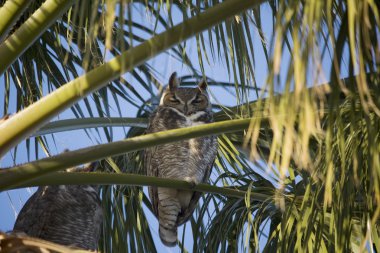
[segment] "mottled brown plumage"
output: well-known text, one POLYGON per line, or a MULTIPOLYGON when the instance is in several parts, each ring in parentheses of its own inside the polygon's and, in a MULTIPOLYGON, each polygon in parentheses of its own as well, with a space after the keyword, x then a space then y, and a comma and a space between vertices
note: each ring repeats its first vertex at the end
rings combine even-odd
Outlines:
MULTIPOLYGON (((25 233, 29 236, 39 238, 56 243, 64 245, 72 246, 88 250, 96 250, 98 244, 103 216, 102 208, 98 194, 98 190, 96 186, 86 185, 62 185, 58 186, 47 186, 39 187, 37 191, 31 196, 21 210, 14 226, 13 232, 18 233, 25 233)), ((92 163, 82 170, 93 170, 97 164, 92 163)))
MULTIPOLYGON (((165 178, 170 178, 188 181, 195 184, 207 182, 209 178, 216 155, 217 149, 217 141, 215 136, 207 136, 173 143, 165 144, 152 148, 146 149, 144 162, 148 175, 165 178)), ((160 104, 155 112, 151 115, 149 124, 147 129, 147 133, 152 133, 166 130, 198 125, 213 122, 212 110, 206 88, 207 84, 203 81, 195 88, 179 88, 179 83, 174 72, 170 78, 168 87, 162 96, 160 104)), ((149 187, 149 192, 152 203, 154 213, 159 218, 159 234, 163 243, 168 246, 175 246, 177 239, 177 227, 187 221, 191 216, 202 193, 185 190, 181 190, 158 187, 149 187)))

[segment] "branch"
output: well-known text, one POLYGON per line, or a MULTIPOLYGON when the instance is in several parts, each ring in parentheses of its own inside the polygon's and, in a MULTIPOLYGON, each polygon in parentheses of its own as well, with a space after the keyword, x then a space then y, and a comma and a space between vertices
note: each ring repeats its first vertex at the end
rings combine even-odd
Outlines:
POLYGON ((145 128, 147 127, 148 119, 146 118, 103 118, 97 117, 99 118, 91 118, 71 119, 54 121, 47 124, 34 134, 31 136, 38 136, 60 132, 64 131, 68 131, 82 129, 86 128, 109 127, 136 127, 145 128))
MULTIPOLYGON (((22 53, 26 50, 39 38, 41 34, 49 28, 57 19, 61 17, 66 10, 73 4, 74 0, 48 0, 43 3, 39 9, 35 11, 32 16, 28 18, 26 22, 21 26, 9 37, 0 45, 1 64, 0 65, 0 75, 2 75, 7 68, 15 61, 19 58, 22 53)), ((21 8, 18 5, 17 8, 21 8)))
MULTIPOLYGON (((37 186, 54 185, 84 185, 88 184, 109 185, 115 184, 137 186, 153 186, 171 188, 186 190, 191 190, 215 194, 220 194, 228 197, 241 198, 246 198, 246 192, 240 190, 222 187, 213 186, 208 184, 199 184, 194 187, 189 183, 185 181, 172 179, 152 177, 148 176, 133 174, 120 173, 80 172, 56 172, 31 180, 26 183, 20 184, 17 188, 37 186)), ((273 196, 261 193, 251 192, 252 199, 263 202, 271 198, 273 196)))
POLYGON ((0 44, 4 39, 8 33, 32 1, 28 0, 9 0, 5 2, 5 3, 0 9, 0 15, 1 19, 0 26, 0 44))
MULTIPOLYGON (((264 1, 265 0, 229 0, 219 4, 214 7, 207 10, 199 15, 187 20, 180 24, 166 31, 139 45, 128 50, 104 64, 90 71, 86 74, 66 84, 15 115, 15 116, 0 125, 0 132, 5 134, 0 135, 0 157, 21 141, 31 135, 42 126, 59 113, 90 93, 102 87, 122 74, 129 71, 158 54, 218 23, 229 17, 241 12, 264 1)), ((3 62, 0 66, 0 74, 2 69, 3 62)), ((0 46, 0 54, 3 57, 1 48, 0 46)))
POLYGON ((92 147, 85 148, 74 151, 65 152, 59 155, 43 159, 29 163, 13 167, 14 168, 0 170, 0 191, 18 186, 22 183, 51 172, 57 171, 89 162, 106 158, 111 156, 124 154, 130 152, 141 150, 148 147, 198 137, 229 132, 240 131, 248 127, 252 119, 248 119, 230 120, 191 127, 176 129, 149 134, 111 143, 97 145, 92 147))
POLYGON ((93 252, 72 247, 58 244, 38 238, 28 236, 24 233, 4 233, 0 231, 0 243, 2 252, 51 252, 62 253, 66 252, 75 253, 89 253, 93 252))

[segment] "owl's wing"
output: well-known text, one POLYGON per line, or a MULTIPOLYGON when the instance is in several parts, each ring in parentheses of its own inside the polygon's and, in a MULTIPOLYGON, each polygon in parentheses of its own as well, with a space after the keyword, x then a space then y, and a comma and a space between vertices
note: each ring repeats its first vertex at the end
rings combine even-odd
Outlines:
POLYGON ((13 230, 16 232, 23 232, 29 235, 37 237, 41 234, 44 228, 46 223, 49 221, 51 212, 50 213, 51 203, 48 201, 43 201, 42 197, 43 193, 43 187, 39 187, 37 191, 29 198, 21 210, 17 217, 13 230))
MULTIPOLYGON (((155 159, 153 159, 156 148, 154 147, 152 148, 146 149, 144 153, 144 161, 146 169, 147 175, 149 176, 158 177, 158 166, 159 165, 155 164, 155 159)), ((151 186, 148 187, 148 188, 150 200, 151 200, 153 213, 158 217, 158 194, 157 187, 151 186)))
POLYGON ((82 186, 54 186, 40 187, 37 191, 27 202, 22 209, 16 221, 14 228, 14 232, 23 232, 32 237, 37 237, 49 241, 65 245, 69 245, 90 250, 96 250, 99 238, 103 216, 99 197, 95 191, 90 190, 89 186, 82 186))
MULTIPOLYGON (((202 194, 202 192, 194 192, 189 204, 188 208, 183 211, 185 212, 183 212, 178 215, 178 219, 177 222, 178 226, 183 224, 190 219, 197 204, 202 194)), ((210 176, 214 163, 214 161, 212 161, 209 165, 205 171, 205 174, 202 181, 204 183, 206 183, 210 176)))
MULTIPOLYGON (((144 150, 144 165, 147 176, 159 177, 158 176, 158 167, 156 163, 156 159, 154 159, 156 148, 157 147, 151 147, 153 148, 148 148, 144 150)), ((157 187, 155 187, 149 186, 148 189, 149 195, 152 205, 152 210, 156 217, 158 217, 158 196, 157 187)), ((149 124, 144 134, 154 133, 153 132, 151 124, 149 124)), ((150 123, 155 116, 156 112, 155 110, 150 117, 150 123)))

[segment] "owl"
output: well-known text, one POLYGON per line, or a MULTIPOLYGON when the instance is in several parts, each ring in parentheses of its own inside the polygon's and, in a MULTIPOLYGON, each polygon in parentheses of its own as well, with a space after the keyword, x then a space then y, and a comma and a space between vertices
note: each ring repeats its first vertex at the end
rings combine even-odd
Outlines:
MULTIPOLYGON (((13 232, 21 234, 24 233, 31 237, 35 237, 63 245, 71 246, 87 250, 97 250, 103 217, 102 209, 97 187, 89 185, 61 185, 57 186, 47 186, 39 187, 37 191, 31 196, 21 210, 14 225, 13 232)), ((92 171, 97 165, 97 163, 92 163, 81 169, 77 168, 73 170, 82 171, 92 171)))
MULTIPOLYGON (((185 180, 193 184, 205 183, 209 178, 217 152, 217 141, 216 136, 206 136, 157 146, 145 150, 144 161, 145 167, 148 175, 163 178, 168 178, 181 180, 185 180)), ((210 100, 206 89, 207 85, 205 81, 201 81, 196 88, 180 88, 175 72, 170 76, 168 88, 163 92, 158 108, 151 115, 146 133, 153 133, 166 130, 199 125, 213 122, 213 117, 210 100)), ((180 190, 161 187, 149 187, 149 193, 153 208, 153 211, 159 221, 159 235, 163 243, 167 246, 174 246, 177 241, 177 227, 186 222, 191 216, 202 193, 189 190, 180 190)))

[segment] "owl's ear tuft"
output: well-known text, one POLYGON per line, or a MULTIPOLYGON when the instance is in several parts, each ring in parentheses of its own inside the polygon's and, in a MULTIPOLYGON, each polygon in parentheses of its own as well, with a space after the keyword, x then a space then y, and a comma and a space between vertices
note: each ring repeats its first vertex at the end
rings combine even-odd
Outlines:
POLYGON ((172 91, 178 88, 180 82, 178 78, 177 77, 177 73, 176 72, 172 73, 172 74, 169 79, 169 89, 172 91))
POLYGON ((205 91, 206 91, 207 87, 207 83, 205 79, 203 79, 199 82, 198 86, 201 92, 202 90, 202 92, 205 91))

